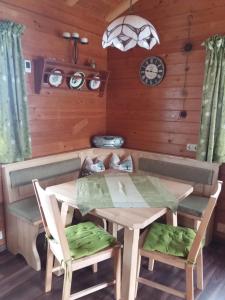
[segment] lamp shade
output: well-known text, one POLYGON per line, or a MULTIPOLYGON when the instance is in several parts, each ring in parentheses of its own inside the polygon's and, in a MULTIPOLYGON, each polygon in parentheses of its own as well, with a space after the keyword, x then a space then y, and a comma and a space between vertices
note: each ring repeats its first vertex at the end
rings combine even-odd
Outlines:
POLYGON ((117 18, 113 21, 107 28, 103 35, 102 43, 103 49, 110 46, 115 47, 122 51, 126 51, 136 46, 137 45, 144 48, 149 50, 153 48, 157 44, 159 44, 159 38, 155 28, 149 21, 139 16, 135 15, 128 15, 117 18))

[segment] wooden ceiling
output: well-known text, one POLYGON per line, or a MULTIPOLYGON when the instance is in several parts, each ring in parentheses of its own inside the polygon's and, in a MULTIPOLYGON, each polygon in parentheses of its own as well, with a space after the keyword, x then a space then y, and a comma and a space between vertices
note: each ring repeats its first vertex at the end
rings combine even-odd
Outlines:
MULTIPOLYGON (((83 9, 87 10, 87 13, 103 21, 110 22, 117 17, 126 11, 130 6, 130 0, 78 0, 64 0, 65 4, 75 10, 77 6, 83 9)), ((132 0, 132 5, 133 5, 139 0, 132 0)))

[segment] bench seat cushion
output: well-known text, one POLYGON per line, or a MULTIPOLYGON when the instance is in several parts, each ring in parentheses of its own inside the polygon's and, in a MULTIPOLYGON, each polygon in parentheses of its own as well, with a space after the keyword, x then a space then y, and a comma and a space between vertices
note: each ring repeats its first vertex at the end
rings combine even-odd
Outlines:
POLYGON ((23 219, 28 222, 33 223, 33 224, 41 221, 41 218, 37 201, 35 196, 27 198, 8 204, 10 205, 7 206, 8 211, 14 215, 23 219))
POLYGON ((178 211, 192 215, 196 216, 197 217, 201 217, 203 213, 207 206, 209 198, 207 197, 200 196, 196 195, 190 195, 179 203, 178 207, 178 211))

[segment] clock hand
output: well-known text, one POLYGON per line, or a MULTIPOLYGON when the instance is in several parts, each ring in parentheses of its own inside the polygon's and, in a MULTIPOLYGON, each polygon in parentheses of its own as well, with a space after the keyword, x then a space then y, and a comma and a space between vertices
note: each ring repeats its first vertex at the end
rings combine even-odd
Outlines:
POLYGON ((158 74, 158 72, 155 72, 150 70, 146 70, 145 72, 158 74))

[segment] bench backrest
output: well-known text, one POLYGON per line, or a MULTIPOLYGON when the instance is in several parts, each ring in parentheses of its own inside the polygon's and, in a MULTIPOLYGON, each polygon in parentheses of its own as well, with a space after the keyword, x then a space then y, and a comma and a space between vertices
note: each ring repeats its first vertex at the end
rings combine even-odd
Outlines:
POLYGON ((107 168, 110 157, 112 153, 117 153, 120 157, 124 157, 131 153, 135 170, 142 170, 159 177, 174 178, 178 181, 189 183, 193 185, 195 194, 206 196, 213 194, 217 186, 219 164, 198 161, 194 159, 186 158, 163 154, 154 153, 132 149, 128 149, 124 148, 118 149, 89 148, 72 152, 48 156, 11 164, 3 166, 3 174, 4 196, 6 202, 13 202, 33 195, 33 189, 30 183, 33 178, 41 180, 42 186, 52 185, 71 180, 77 177, 79 172, 80 167, 87 156, 94 158, 97 157, 105 162, 107 168))
POLYGON ((78 176, 80 170, 81 164, 81 159, 77 153, 76 155, 74 151, 69 153, 59 154, 58 155, 48 156, 10 164, 3 166, 3 175, 4 197, 6 203, 11 203, 34 195, 32 184, 32 179, 39 179, 44 186, 57 184, 74 179, 78 176))
POLYGON ((206 162, 198 161, 194 159, 163 155, 159 154, 146 154, 139 158, 138 165, 138 169, 145 171, 150 172, 150 174, 157 175, 160 177, 174 178, 179 181, 184 182, 191 184, 194 188, 194 194, 206 196, 209 196, 214 193, 217 187, 218 176, 219 168, 219 164, 215 163, 210 163, 206 162))
POLYGON ((123 157, 131 153, 133 159, 135 170, 139 170, 147 172, 155 176, 167 178, 174 178, 178 181, 187 183, 191 184, 194 188, 194 193, 199 195, 208 196, 214 193, 217 187, 218 174, 219 170, 219 164, 215 163, 211 163, 199 161, 194 159, 174 156, 165 154, 154 153, 143 151, 123 148, 119 149, 107 149, 93 148, 89 150, 89 154, 92 158, 97 156, 101 159, 106 161, 106 165, 108 162, 110 157, 110 153, 116 153, 120 156, 123 157))

